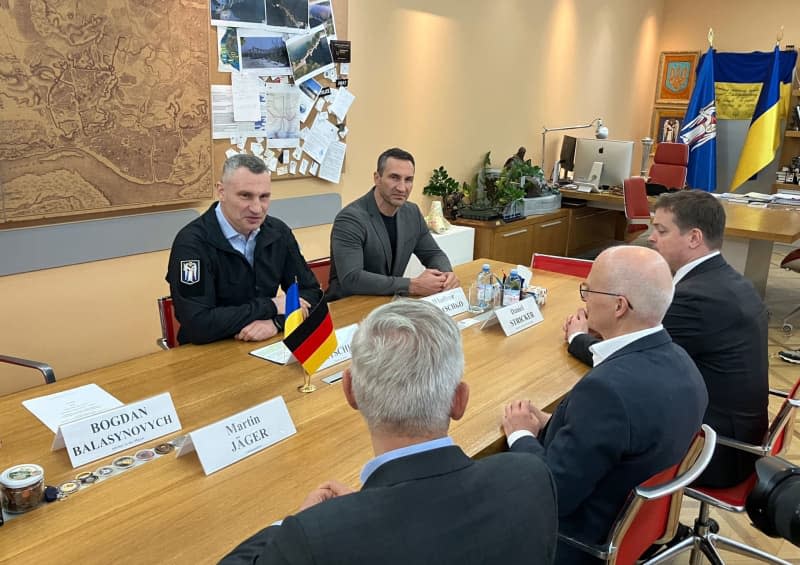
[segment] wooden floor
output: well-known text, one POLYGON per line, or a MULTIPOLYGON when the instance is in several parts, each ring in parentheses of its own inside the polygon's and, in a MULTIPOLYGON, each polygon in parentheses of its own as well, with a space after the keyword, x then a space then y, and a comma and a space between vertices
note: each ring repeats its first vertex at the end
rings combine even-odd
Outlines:
MULTIPOLYGON (((770 387, 787 391, 800 376, 800 366, 784 362, 776 355, 780 350, 789 348, 794 349, 800 348, 800 314, 795 320, 795 330, 792 335, 786 335, 782 330, 782 321, 784 316, 800 303, 800 273, 780 269, 780 261, 794 247, 776 244, 769 275, 766 301, 771 314, 769 336, 770 387)), ((720 534, 766 551, 792 563, 800 565, 800 549, 787 541, 767 537, 751 526, 746 514, 736 515, 728 512, 712 510, 712 516, 720 523, 720 534)), ((790 447, 784 458, 800 465, 800 426, 796 426, 790 447)), ((681 522, 687 525, 692 525, 700 503, 686 498, 681 516, 681 522)), ((727 565, 739 565, 756 563, 759 561, 723 551, 722 556, 727 565)), ((772 416, 780 405, 780 399, 775 398, 770 401, 770 415, 772 416)), ((670 562, 676 564, 684 564, 689 562, 688 553, 670 562)))

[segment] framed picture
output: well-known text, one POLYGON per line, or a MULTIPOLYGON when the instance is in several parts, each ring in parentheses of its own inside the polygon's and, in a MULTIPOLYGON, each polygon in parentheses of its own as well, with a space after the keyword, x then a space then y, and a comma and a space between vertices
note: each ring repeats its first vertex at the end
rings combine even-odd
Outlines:
POLYGON ((680 52, 662 52, 660 57, 655 98, 655 104, 688 104, 695 82, 695 75, 700 53, 696 51, 684 51, 680 52))
POLYGON ((683 121, 686 110, 686 107, 681 107, 673 106, 671 107, 655 107, 653 111, 651 130, 651 136, 654 141, 652 149, 654 153, 658 143, 665 142, 677 142, 680 130, 683 125, 683 121))

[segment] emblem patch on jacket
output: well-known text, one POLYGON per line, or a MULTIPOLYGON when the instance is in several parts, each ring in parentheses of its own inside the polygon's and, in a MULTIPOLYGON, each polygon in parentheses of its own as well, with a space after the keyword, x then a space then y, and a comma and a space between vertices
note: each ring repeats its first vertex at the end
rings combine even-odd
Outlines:
POLYGON ((187 260, 181 261, 181 282, 188 285, 192 285, 200 281, 200 261, 195 259, 196 260, 187 260))

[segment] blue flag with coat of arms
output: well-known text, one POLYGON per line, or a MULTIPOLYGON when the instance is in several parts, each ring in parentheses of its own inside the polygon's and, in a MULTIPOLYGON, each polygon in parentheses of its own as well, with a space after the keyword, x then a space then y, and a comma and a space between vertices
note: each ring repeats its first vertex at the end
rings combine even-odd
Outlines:
POLYGON ((684 124, 680 131, 680 141, 689 145, 689 155, 687 175, 687 187, 712 192, 716 190, 716 140, 717 124, 714 73, 714 57, 713 48, 709 48, 700 60, 695 87, 684 118, 684 124))

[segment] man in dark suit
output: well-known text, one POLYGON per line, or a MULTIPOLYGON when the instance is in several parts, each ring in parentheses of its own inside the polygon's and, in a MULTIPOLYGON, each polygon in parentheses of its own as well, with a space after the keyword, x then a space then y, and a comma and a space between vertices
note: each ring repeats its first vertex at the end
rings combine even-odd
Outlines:
POLYGON ((460 286, 448 259, 435 242, 418 207, 407 200, 412 190, 415 168, 413 155, 401 149, 391 148, 380 155, 374 175, 374 186, 370 191, 341 210, 335 219, 331 234, 331 266, 328 296, 331 300, 354 294, 379 295, 407 294, 425 296, 460 286), (409 278, 402 276, 413 252, 427 269, 417 277, 409 278))
MULTIPOLYGON (((551 417, 526 401, 517 401, 506 407, 503 424, 512 452, 529 452, 543 455, 555 479, 558 495, 559 532, 584 542, 601 543, 607 538, 614 520, 632 489, 649 478, 680 461, 700 426, 707 403, 707 394, 700 373, 685 351, 672 342, 661 321, 672 297, 672 284, 668 265, 655 251, 640 247, 614 247, 598 255, 587 281, 581 285, 581 297, 596 329, 607 338, 591 347, 595 366, 575 386, 551 417)), ((557 546, 556 564, 598 563, 594 558, 562 542, 557 546)))
POLYGON ((367 463, 360 476, 364 487, 358 493, 336 481, 327 482, 309 495, 298 513, 254 535, 226 556, 221 563, 340 564, 441 564, 552 563, 556 541, 555 485, 541 457, 525 453, 503 453, 476 460, 470 459, 447 435, 450 419, 460 419, 468 402, 468 387, 461 379, 464 363, 460 333, 455 324, 434 306, 423 301, 397 300, 374 310, 360 325, 352 341, 352 364, 343 377, 343 390, 348 403, 361 412, 367 424, 376 457, 367 463))
MULTIPOLYGON (((725 211, 714 196, 704 191, 691 190, 662 195, 656 203, 652 234, 649 240, 670 266, 674 275, 675 295, 662 323, 673 339, 689 353, 703 376, 709 394, 709 405, 704 419, 718 434, 752 444, 761 444, 768 425, 768 397, 767 314, 765 306, 751 283, 729 265, 720 254, 725 226, 725 211)), ((703 486, 725 488, 739 483, 753 471, 755 456, 727 447, 718 445, 711 463, 696 484, 703 486)), ((591 366, 588 348, 599 339, 586 333, 589 325, 584 311, 568 318, 565 329, 571 353, 591 366)))

